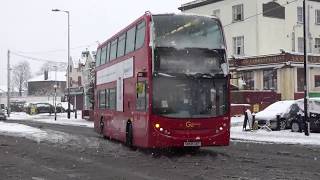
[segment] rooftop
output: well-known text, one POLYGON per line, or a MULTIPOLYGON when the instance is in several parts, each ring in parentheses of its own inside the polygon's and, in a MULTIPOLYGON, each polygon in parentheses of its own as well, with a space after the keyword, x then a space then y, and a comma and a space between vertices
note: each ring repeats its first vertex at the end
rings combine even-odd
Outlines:
POLYGON ((30 82, 44 81, 66 81, 66 72, 56 71, 58 72, 54 71, 49 71, 48 74, 48 78, 49 79, 45 80, 44 75, 44 74, 34 77, 27 81, 30 82))
MULTIPOLYGON (((177 8, 182 11, 183 11, 199 7, 210 4, 222 1, 224 0, 196 0, 189 2, 181 5, 181 7, 177 8)), ((311 1, 316 2, 320 2, 320 0, 308 0, 311 1)))

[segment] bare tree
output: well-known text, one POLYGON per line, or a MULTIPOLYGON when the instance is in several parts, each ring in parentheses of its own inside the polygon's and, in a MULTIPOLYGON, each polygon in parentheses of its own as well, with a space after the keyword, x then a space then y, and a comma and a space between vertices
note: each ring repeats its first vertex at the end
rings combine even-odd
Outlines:
POLYGON ((12 79, 14 87, 19 90, 19 96, 22 96, 22 91, 26 89, 27 87, 27 81, 30 79, 31 75, 30 66, 28 62, 26 61, 22 61, 24 62, 19 62, 18 64, 13 67, 12 79))

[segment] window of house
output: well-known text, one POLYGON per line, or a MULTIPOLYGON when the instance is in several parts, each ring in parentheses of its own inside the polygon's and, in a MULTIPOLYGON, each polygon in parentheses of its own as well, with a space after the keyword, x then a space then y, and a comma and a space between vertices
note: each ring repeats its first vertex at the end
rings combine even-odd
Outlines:
POLYGON ((303 53, 304 51, 304 38, 302 37, 298 37, 298 52, 299 52, 303 53))
POLYGON ((320 75, 316 75, 314 76, 315 82, 315 87, 320 87, 320 75))
POLYGON ((135 42, 135 34, 136 26, 134 27, 127 31, 129 32, 127 32, 126 45, 125 54, 129 54, 128 53, 133 51, 134 50, 135 42))
POLYGON ((124 55, 125 49, 125 43, 126 33, 124 34, 119 37, 118 44, 117 53, 117 57, 120 57, 124 55))
POLYGON ((137 25, 136 40, 135 49, 139 49, 144 44, 145 36, 145 27, 146 29, 145 21, 141 22, 141 23, 137 25))
POLYGON ((245 83, 244 88, 246 90, 254 90, 254 72, 252 71, 244 71, 246 72, 242 72, 242 78, 245 83))
POLYGON ((217 17, 220 18, 220 9, 216 9, 215 11, 214 9, 212 15, 217 17))
POLYGON ((78 75, 78 86, 82 86, 82 84, 81 80, 82 80, 80 75, 79 77, 78 75))
POLYGON ((315 11, 315 23, 318 25, 320 25, 320 9, 316 10, 315 11))
POLYGON ((106 60, 107 48, 108 47, 104 46, 101 51, 100 65, 101 64, 102 65, 106 63, 106 60))
POLYGON ((304 90, 304 69, 302 68, 297 68, 297 91, 299 92, 303 92, 304 90))
POLYGON ((239 5, 232 6, 233 20, 233 22, 242 21, 243 21, 244 18, 243 15, 244 17, 243 12, 243 4, 239 4, 239 5))
POLYGON ((100 90, 99 93, 99 99, 98 97, 99 101, 99 108, 101 109, 105 109, 106 107, 106 95, 105 97, 106 93, 106 90, 100 90))
MULTIPOLYGON (((315 38, 315 48, 316 48, 320 49, 320 38, 315 38)), ((318 52, 319 54, 320 52, 320 51, 318 52)))
POLYGON ((115 110, 116 108, 116 88, 111 88, 113 89, 109 89, 109 102, 108 104, 110 109, 111 109, 115 110))
POLYGON ((280 5, 278 2, 274 1, 270 1, 266 3, 263 3, 262 9, 263 7, 263 13, 262 13, 264 17, 274 18, 283 19, 284 21, 285 17, 285 5, 280 5))
POLYGON ((111 42, 110 55, 110 61, 115 59, 117 56, 117 45, 118 39, 116 39, 111 42))
POLYGON ((100 65, 101 53, 101 49, 99 49, 97 50, 96 59, 96 66, 99 66, 100 65))
POLYGON ((107 47, 106 60, 106 62, 109 62, 110 58, 110 44, 108 41, 107 47))
POLYGON ((233 40, 233 49, 234 55, 244 55, 244 36, 240 36, 238 37, 234 37, 233 40))
POLYGON ((264 70, 263 73, 263 86, 265 90, 276 90, 277 88, 277 70, 269 69, 271 70, 264 70))
POLYGON ((303 8, 301 7, 297 7, 297 22, 299 23, 303 23, 303 8))

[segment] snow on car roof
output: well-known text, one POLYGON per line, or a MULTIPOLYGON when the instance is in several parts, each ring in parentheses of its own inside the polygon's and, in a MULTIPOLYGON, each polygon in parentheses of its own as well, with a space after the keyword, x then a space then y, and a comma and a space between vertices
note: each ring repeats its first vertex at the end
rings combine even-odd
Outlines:
POLYGON ((283 112, 287 110, 295 101, 293 100, 287 100, 285 101, 279 101, 272 104, 268 106, 265 110, 272 111, 278 111, 283 112))
POLYGON ((261 119, 270 120, 276 118, 277 115, 280 115, 289 112, 291 105, 294 104, 295 101, 293 100, 287 100, 285 101, 279 101, 272 104, 268 106, 268 107, 261 111, 256 114, 255 116, 257 119, 261 119))

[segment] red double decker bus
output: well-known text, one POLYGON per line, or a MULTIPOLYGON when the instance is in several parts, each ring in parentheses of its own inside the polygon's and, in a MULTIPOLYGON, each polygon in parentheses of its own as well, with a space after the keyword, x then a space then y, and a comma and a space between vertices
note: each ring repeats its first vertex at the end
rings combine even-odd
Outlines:
POLYGON ((226 56, 226 48, 223 31, 220 21, 213 17, 190 15, 165 14, 155 15, 148 12, 98 47, 96 62, 96 76, 94 122, 94 127, 96 131, 104 136, 124 142, 129 146, 152 148, 179 147, 224 146, 229 144, 230 134, 230 118, 229 93, 230 89, 228 63, 226 56))

